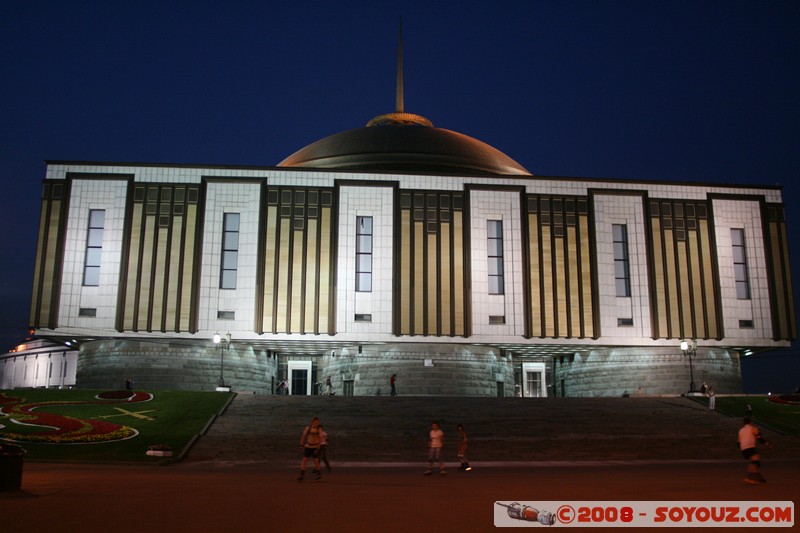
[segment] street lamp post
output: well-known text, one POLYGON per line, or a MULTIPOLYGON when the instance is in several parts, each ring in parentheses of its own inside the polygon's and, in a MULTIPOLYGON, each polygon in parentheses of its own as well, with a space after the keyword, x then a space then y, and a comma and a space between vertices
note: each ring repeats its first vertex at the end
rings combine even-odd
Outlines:
POLYGON ((695 340, 688 341, 682 340, 680 345, 683 352, 684 356, 688 357, 689 361, 690 373, 690 384, 689 393, 695 393, 696 391, 694 378, 693 373, 693 369, 692 358, 696 356, 697 344, 695 340))
POLYGON ((216 348, 218 348, 220 352, 220 377, 219 377, 217 390, 230 390, 230 387, 225 385, 224 376, 224 352, 230 348, 231 342, 231 335, 229 331, 224 338, 219 333, 215 333, 213 337, 213 342, 216 348))

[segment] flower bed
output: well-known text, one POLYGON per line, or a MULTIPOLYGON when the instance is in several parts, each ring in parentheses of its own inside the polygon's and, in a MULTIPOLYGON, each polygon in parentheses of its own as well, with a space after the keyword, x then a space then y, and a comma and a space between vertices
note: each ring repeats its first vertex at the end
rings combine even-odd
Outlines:
POLYGON ((8 396, 4 393, 0 393, 0 412, 16 424, 44 428, 44 431, 29 434, 10 431, 8 427, 0 427, 0 438, 7 440, 21 442, 63 444, 79 444, 109 442, 127 439, 138 435, 138 431, 131 427, 117 424, 103 420, 90 419, 86 420, 63 415, 43 412, 38 409, 56 406, 91 404, 107 404, 149 401, 153 398, 152 394, 144 392, 122 391, 111 391, 97 396, 98 400, 93 402, 81 401, 55 401, 26 403, 25 399, 8 396))
POLYGON ((784 395, 770 395, 768 398, 769 401, 776 403, 780 403, 794 405, 800 405, 800 394, 786 394, 784 395))

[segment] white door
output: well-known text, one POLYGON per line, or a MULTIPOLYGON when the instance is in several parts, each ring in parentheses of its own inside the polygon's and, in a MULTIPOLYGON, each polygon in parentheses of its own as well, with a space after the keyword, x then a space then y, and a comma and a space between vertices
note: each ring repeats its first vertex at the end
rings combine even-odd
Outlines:
POLYGON ((523 363, 523 397, 546 397, 545 363, 523 363))

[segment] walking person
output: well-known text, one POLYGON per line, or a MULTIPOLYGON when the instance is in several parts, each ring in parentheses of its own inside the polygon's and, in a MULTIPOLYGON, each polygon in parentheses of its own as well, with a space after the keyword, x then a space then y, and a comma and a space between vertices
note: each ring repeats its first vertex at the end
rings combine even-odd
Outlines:
POLYGON ((757 445, 769 445, 763 437, 759 429, 753 425, 750 417, 744 417, 742 427, 738 433, 738 441, 739 447, 743 456, 748 462, 746 477, 744 481, 751 484, 767 483, 760 472, 761 460, 757 445))
POLYGON ((326 379, 326 395, 333 395, 333 388, 331 378, 329 375, 326 379))
POLYGON ((391 396, 395 396, 396 394, 396 384, 395 386, 396 380, 396 374, 392 374, 390 380, 391 396))
POLYGON ((278 385, 277 387, 277 391, 276 391, 278 395, 288 395, 289 391, 288 390, 288 385, 286 381, 285 380, 281 380, 278 385))
POLYGON ((320 461, 319 457, 321 440, 320 435, 320 422, 318 417, 314 416, 311 420, 310 425, 305 427, 300 440, 300 444, 303 455, 300 468, 300 473, 298 480, 302 481, 304 479, 305 471, 308 459, 312 458, 315 470, 313 471, 317 480, 321 480, 320 461))
POLYGON ((434 421, 432 424, 429 436, 428 469, 423 473, 426 475, 430 475, 435 462, 439 462, 440 475, 446 475, 445 465, 442 456, 442 450, 444 446, 444 434, 440 427, 439 423, 434 421))
POLYGON ((331 467, 329 461, 327 457, 328 439, 328 435, 323 426, 319 425, 320 446, 319 447, 319 458, 322 464, 324 463, 328 472, 331 472, 331 467))
POLYGON ((713 388, 714 387, 709 387, 708 390, 709 403, 708 403, 710 411, 711 410, 715 410, 715 399, 716 401, 715 392, 713 388))
POLYGON ((467 449, 467 435, 465 430, 462 424, 457 424, 458 440, 458 457, 461 464, 458 470, 467 471, 473 470, 469 463, 466 455, 467 449))

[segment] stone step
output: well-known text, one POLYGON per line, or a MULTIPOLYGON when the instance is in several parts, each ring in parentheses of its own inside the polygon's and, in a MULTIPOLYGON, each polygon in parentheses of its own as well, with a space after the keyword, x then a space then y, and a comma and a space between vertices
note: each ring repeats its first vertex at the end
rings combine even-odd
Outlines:
MULTIPOLYGON (((427 451, 427 436, 432 420, 438 421, 444 429, 448 456, 455 461, 456 424, 464 424, 469 437, 469 456, 475 461, 539 461, 617 459, 738 459, 735 443, 741 420, 719 414, 690 399, 673 397, 589 398, 518 398, 275 396, 239 395, 188 452, 187 461, 226 460, 288 464, 300 458, 299 438, 312 416, 319 416, 330 436, 329 455, 339 461, 423 461, 427 451)), ((799 454, 798 438, 784 438, 789 450, 799 454)))

